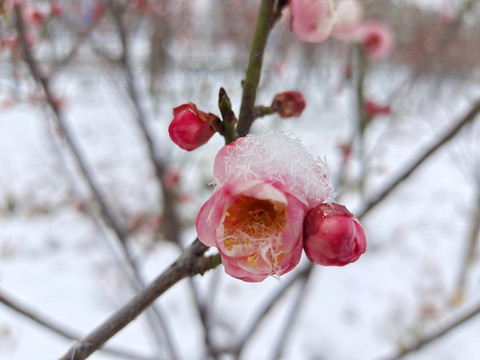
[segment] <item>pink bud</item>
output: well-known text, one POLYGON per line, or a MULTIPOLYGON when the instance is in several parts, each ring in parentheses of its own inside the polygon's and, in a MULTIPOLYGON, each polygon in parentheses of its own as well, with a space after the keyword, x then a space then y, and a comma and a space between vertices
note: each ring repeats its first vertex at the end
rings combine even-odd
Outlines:
POLYGON ((278 113, 281 118, 285 118, 296 117, 300 116, 304 109, 306 105, 303 95, 301 93, 294 91, 288 91, 276 95, 274 98, 271 106, 274 111, 278 113))
POLYGON ((173 110, 174 117, 168 129, 170 137, 180 148, 189 151, 193 150, 204 144, 213 136, 214 132, 210 124, 210 120, 213 118, 217 118, 212 114, 207 114, 197 109, 196 105, 192 103, 188 103, 180 106, 173 110))
POLYGON ((327 39, 332 29, 334 20, 333 11, 333 5, 332 0, 290 0, 290 9, 291 17, 290 26, 293 33, 301 40, 314 43, 321 42, 327 39))
POLYGON ((309 260, 317 264, 327 266, 343 266, 355 261, 366 251, 366 240, 364 232, 359 222, 352 213, 349 212, 345 206, 333 203, 323 203, 310 210, 305 217, 304 226, 304 250, 309 260))
POLYGON ((364 105, 365 113, 370 116, 383 115, 389 115, 390 113, 390 108, 387 106, 381 106, 376 103, 372 101, 366 101, 364 105))
POLYGON ((389 55, 393 46, 393 35, 390 28, 386 24, 378 22, 365 22, 359 28, 358 32, 362 46, 368 58, 373 59, 383 59, 389 55))

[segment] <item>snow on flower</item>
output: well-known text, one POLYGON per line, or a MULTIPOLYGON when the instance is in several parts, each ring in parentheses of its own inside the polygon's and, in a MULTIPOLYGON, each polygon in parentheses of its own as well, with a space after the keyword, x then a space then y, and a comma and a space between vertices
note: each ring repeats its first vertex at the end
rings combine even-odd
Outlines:
POLYGON ((333 26, 334 20, 334 8, 332 0, 290 0, 290 15, 291 13, 290 25, 292 32, 302 41, 317 43, 326 40, 329 36, 333 26))
POLYGON ((323 164, 309 155, 299 142, 279 133, 270 132, 265 135, 259 136, 250 135, 222 148, 216 156, 214 167, 214 173, 216 188, 210 199, 205 203, 200 212, 196 223, 199 240, 208 246, 217 246, 226 272, 230 275, 245 281, 258 282, 271 275, 279 276, 293 269, 299 262, 303 246, 303 222, 307 210, 331 198, 332 191, 325 174, 323 164))

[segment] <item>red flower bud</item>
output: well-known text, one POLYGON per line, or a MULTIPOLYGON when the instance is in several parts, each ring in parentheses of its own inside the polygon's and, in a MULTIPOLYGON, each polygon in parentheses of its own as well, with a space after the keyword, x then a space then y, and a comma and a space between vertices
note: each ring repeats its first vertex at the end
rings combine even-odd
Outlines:
POLYGON ((387 106, 381 106, 376 103, 372 101, 366 101, 364 105, 364 107, 366 114, 370 116, 383 115, 389 115, 390 113, 390 108, 387 106))
POLYGON ((210 121, 217 117, 212 114, 207 114, 197 109, 196 105, 192 103, 188 103, 180 106, 173 110, 174 117, 168 129, 170 137, 180 148, 189 151, 193 150, 204 144, 213 136, 214 132, 210 124, 210 121))
POLYGON ((345 206, 333 203, 329 204, 323 203, 310 210, 307 214, 304 221, 304 250, 309 260, 317 264, 327 266, 343 266, 349 263, 356 261, 366 249, 366 239, 363 229, 358 221, 353 214, 349 212, 345 206))
POLYGON ((294 91, 288 91, 276 95, 273 100, 271 107, 272 107, 273 111, 277 112, 281 118, 285 118, 296 117, 300 116, 304 109, 306 105, 303 95, 301 93, 294 91))

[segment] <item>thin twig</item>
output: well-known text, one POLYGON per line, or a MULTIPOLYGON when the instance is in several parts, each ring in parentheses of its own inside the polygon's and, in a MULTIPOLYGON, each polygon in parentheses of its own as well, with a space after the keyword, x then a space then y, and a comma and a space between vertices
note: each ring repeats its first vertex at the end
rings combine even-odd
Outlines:
MULTIPOLYGON (((119 62, 125 75, 129 94, 136 114, 135 119, 140 129, 147 147, 150 160, 155 170, 156 177, 160 187, 163 197, 163 214, 165 226, 165 238, 179 245, 180 237, 180 230, 179 221, 175 209, 174 196, 165 184, 164 179, 165 166, 161 161, 155 149, 155 145, 148 126, 145 112, 140 102, 140 97, 136 88, 134 74, 131 63, 131 53, 128 39, 127 26, 124 24, 123 17, 124 10, 119 3, 109 2, 109 9, 111 10, 120 38, 122 46, 120 58, 119 62)), ((165 337, 167 348, 172 359, 178 358, 168 329, 160 311, 156 306, 152 306, 152 311, 162 329, 165 337)), ((142 288, 147 284, 141 278, 138 269, 134 266, 137 277, 141 282, 142 288)), ((158 333, 154 335, 159 343, 158 333)))
MULTIPOLYGON (((192 297, 202 326, 204 330, 204 340, 208 353, 209 357, 213 359, 218 359, 218 352, 213 343, 212 336, 210 329, 210 315, 209 310, 204 301, 201 301, 199 294, 199 290, 195 284, 193 278, 189 278, 190 287, 192 292, 192 297)), ((213 294, 208 294, 209 297, 213 297, 213 294)))
POLYGON ((282 354, 288 342, 288 338, 292 331, 295 325, 295 321, 301 309, 301 305, 303 300, 305 300, 305 294, 314 266, 312 263, 305 271, 300 278, 301 282, 300 288, 298 290, 295 298, 291 306, 290 311, 287 318, 283 323, 283 329, 278 339, 272 359, 275 360, 282 358, 282 354))
MULTIPOLYGON (((63 113, 59 107, 51 91, 49 79, 40 72, 36 61, 26 40, 25 29, 25 25, 22 16, 22 9, 21 5, 14 5, 17 28, 19 39, 24 55, 27 64, 33 77, 43 90, 47 102, 51 108, 58 126, 62 129, 67 143, 85 180, 99 205, 103 218, 113 231, 120 244, 125 258, 129 266, 128 271, 124 269, 130 283, 137 292, 145 287, 133 257, 127 246, 128 234, 119 222, 114 213, 103 196, 90 168, 88 167, 77 142, 63 116, 63 113)), ((160 325, 165 329, 165 325, 161 315, 158 309, 152 310, 157 318, 160 325)), ((152 325, 150 317, 146 317, 152 327, 152 333, 159 342, 157 329, 152 325)))
POLYGON ((255 119, 255 108, 254 110, 257 89, 260 81, 260 77, 263 60, 264 52, 269 33, 274 23, 275 15, 275 1, 271 0, 262 0, 260 6, 255 30, 252 43, 249 61, 243 86, 243 92, 238 124, 236 129, 239 136, 245 136, 250 130, 252 124, 255 119))
POLYGON ((114 21, 116 23, 122 46, 122 52, 120 58, 120 63, 125 75, 129 94, 135 110, 137 123, 148 148, 149 157, 154 168, 163 198, 163 213, 165 228, 164 230, 166 239, 175 243, 179 243, 180 239, 180 226, 178 217, 175 211, 175 202, 174 195, 166 185, 164 180, 165 166, 157 153, 152 135, 148 125, 147 118, 140 101, 140 97, 136 88, 133 68, 131 62, 130 54, 131 54, 126 25, 123 20, 123 9, 120 3, 114 1, 110 3, 114 21))
POLYGON ((416 351, 429 344, 439 339, 450 332, 474 317, 480 313, 480 303, 478 303, 468 311, 467 311, 462 315, 441 327, 437 330, 433 332, 429 335, 422 337, 420 340, 409 346, 404 348, 394 355, 389 357, 384 358, 383 360, 396 360, 400 359, 409 354, 416 351))
POLYGON ((446 143, 455 137, 464 126, 474 120, 480 111, 480 101, 477 101, 471 108, 457 123, 442 136, 439 136, 437 140, 432 144, 405 169, 379 193, 371 199, 366 201, 366 203, 363 209, 357 213, 357 217, 360 218, 366 215, 369 211, 386 197, 400 184, 405 180, 426 160, 446 143))
POLYGON ((254 319, 250 324, 247 329, 241 337, 234 349, 233 354, 235 357, 235 359, 239 359, 246 344, 252 337, 252 336, 258 328, 261 323, 266 317, 267 315, 280 298, 299 280, 308 278, 315 264, 310 264, 303 269, 296 272, 294 277, 289 278, 287 281, 283 282, 281 287, 276 291, 272 295, 266 303, 257 311, 257 315, 254 319))
POLYGON ((203 274, 207 271, 214 268, 220 264, 220 257, 217 255, 206 257, 202 256, 208 248, 197 239, 179 257, 175 262, 127 304, 117 311, 101 325, 83 339, 72 346, 66 354, 62 356, 60 360, 82 360, 86 358, 101 347, 106 342, 132 321, 154 302, 157 298, 174 285, 181 280, 189 276, 193 276, 197 274, 203 274))
MULTIPOLYGON (((36 323, 44 327, 69 340, 78 340, 82 336, 74 331, 56 323, 37 311, 33 311, 29 305, 21 304, 19 300, 15 299, 11 295, 7 295, 4 290, 0 289, 0 302, 20 314, 30 319, 36 323)), ((152 358, 139 355, 126 350, 120 349, 113 347, 106 347, 100 350, 104 352, 109 353, 118 357, 135 360, 152 360, 152 358)))
POLYGON ((467 241, 467 245, 465 248, 464 259, 462 263, 456 290, 458 295, 462 295, 465 285, 467 279, 467 275, 470 269, 474 262, 477 247, 480 236, 480 182, 477 185, 477 192, 475 208, 472 219, 471 224, 469 235, 467 241))

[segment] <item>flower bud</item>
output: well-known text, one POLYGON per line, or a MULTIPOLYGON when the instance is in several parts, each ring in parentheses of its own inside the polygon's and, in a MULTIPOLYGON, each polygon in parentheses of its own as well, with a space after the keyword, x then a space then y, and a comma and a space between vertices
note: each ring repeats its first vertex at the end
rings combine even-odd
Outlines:
POLYGON ((301 93, 294 91, 288 91, 276 95, 274 98, 271 106, 273 111, 277 112, 281 118, 285 118, 296 117, 300 116, 304 109, 306 105, 303 95, 301 93))
POLYGON ((366 249, 366 239, 363 229, 358 221, 353 214, 349 212, 345 206, 333 203, 331 204, 324 203, 315 207, 308 212, 304 221, 304 248, 307 258, 311 261, 317 264, 327 266, 343 266, 349 263, 356 261, 366 249))
POLYGON ((197 109, 196 105, 192 103, 188 103, 180 106, 173 110, 174 117, 168 129, 170 137, 180 148, 189 151, 193 150, 204 144, 213 136, 214 132, 210 124, 210 121, 217 117, 212 114, 207 114, 197 109))

